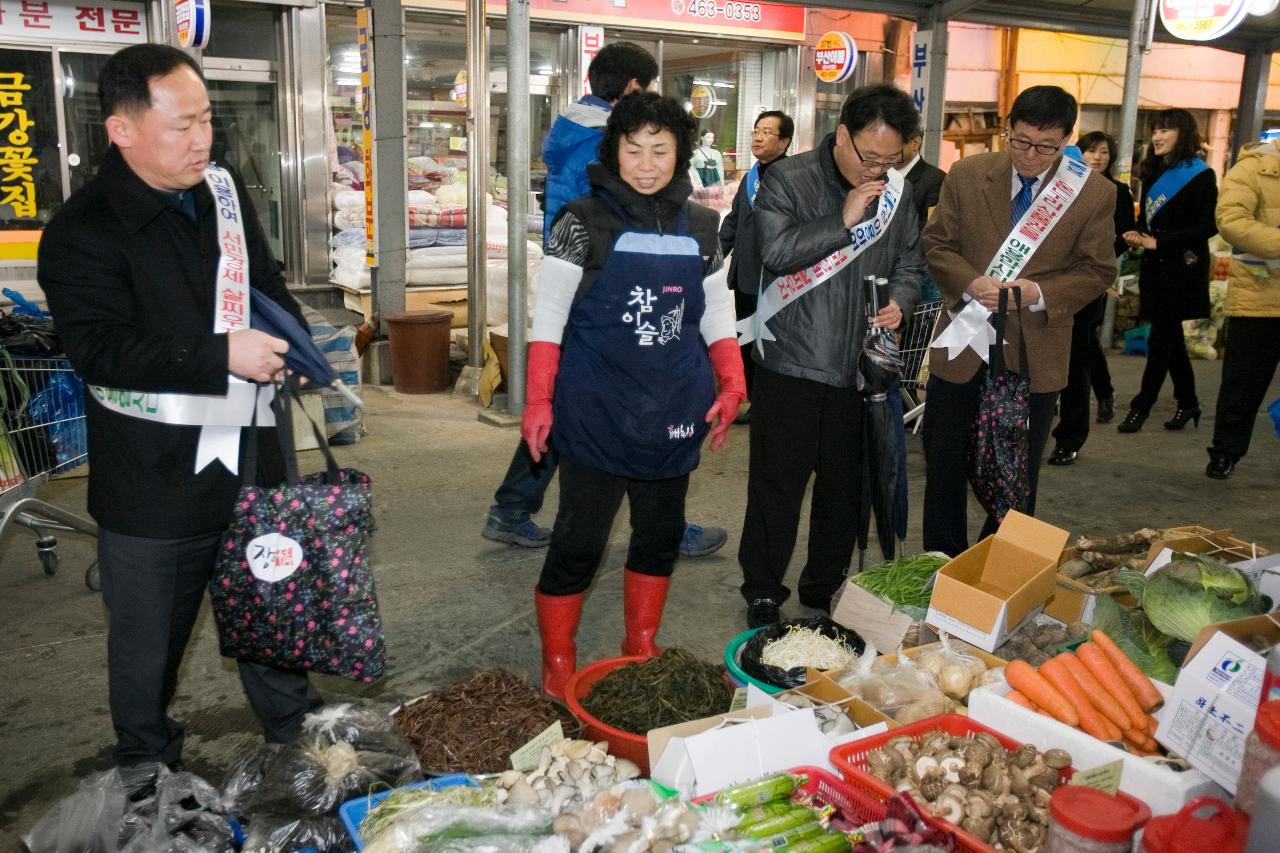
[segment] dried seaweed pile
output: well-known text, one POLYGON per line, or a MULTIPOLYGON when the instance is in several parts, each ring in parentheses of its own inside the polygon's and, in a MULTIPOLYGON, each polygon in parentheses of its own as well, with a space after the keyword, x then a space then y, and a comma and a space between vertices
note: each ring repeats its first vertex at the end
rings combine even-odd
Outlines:
POLYGON ((683 649, 671 648, 656 657, 642 663, 626 665, 612 671, 597 682, 581 704, 596 719, 614 727, 634 734, 644 734, 653 729, 727 712, 735 691, 724 679, 722 667, 701 661, 683 649))
POLYGON ((432 693, 408 703, 395 713, 394 719, 416 750, 425 771, 487 773, 500 772, 509 768, 511 754, 559 719, 567 737, 576 737, 581 727, 566 709, 529 686, 524 678, 499 668, 478 672, 446 689, 432 693))

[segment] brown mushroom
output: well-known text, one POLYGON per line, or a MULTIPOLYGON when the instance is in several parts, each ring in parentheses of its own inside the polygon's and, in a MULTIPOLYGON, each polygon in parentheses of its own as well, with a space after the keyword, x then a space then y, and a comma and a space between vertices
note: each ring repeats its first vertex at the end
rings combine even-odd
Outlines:
POLYGON ((1059 784, 1059 776, 1058 772, 1051 769, 1047 769, 1035 775, 1028 778, 1029 783, 1035 788, 1050 791, 1054 790, 1059 784))
POLYGON ((938 766, 948 782, 960 782, 959 772, 965 765, 964 759, 957 755, 952 755, 943 758, 938 762, 938 766))
POLYGON ((959 782, 967 787, 971 788, 980 784, 982 777, 982 766, 972 762, 967 764, 958 771, 958 776, 959 782))
POLYGON ((1028 767, 1038 758, 1038 752, 1034 746, 1030 744, 1022 744, 1010 753, 1009 758, 1010 763, 1017 767, 1024 768, 1028 767))
POLYGON ((938 817, 958 825, 964 819, 965 809, 963 802, 953 796, 940 796, 934 804, 934 812, 938 817))
POLYGON ((1021 768, 1016 766, 1009 768, 1008 777, 1010 783, 1010 792, 1015 796, 1020 798, 1030 796, 1031 792, 1031 785, 1025 773, 1021 768))
POLYGON ((918 758, 914 761, 913 768, 914 776, 917 782, 921 781, 930 776, 936 775, 940 775, 940 766, 938 760, 932 756, 924 755, 918 758))
POLYGON ((984 769, 982 776, 982 788, 998 795, 1009 791, 1009 781, 1006 768, 993 764, 984 769))
POLYGON ((1005 751, 1003 744, 994 735, 989 732, 979 732, 974 737, 974 741, 985 745, 993 755, 1003 755, 1005 751))
POLYGON ((983 843, 991 841, 993 832, 995 828, 994 820, 990 818, 982 818, 966 817, 960 824, 961 828, 978 838, 983 843))
POLYGON ((1044 842, 1045 832, 1044 828, 1037 824, 1026 821, 1022 821, 1002 826, 999 835, 1001 842, 1016 853, 1036 853, 1044 842))
POLYGON ((994 797, 987 791, 979 789, 970 791, 966 798, 966 816, 970 818, 985 819, 991 818, 995 810, 994 797))
POLYGON ((929 801, 935 800, 941 795, 946 783, 944 779, 938 775, 931 775, 920 781, 919 786, 920 793, 929 801))
POLYGON ((1064 750, 1059 748, 1051 748, 1044 753, 1042 757, 1045 764, 1057 771, 1070 766, 1072 759, 1070 754, 1064 750))
POLYGON ((989 748, 975 740, 965 745, 961 750, 961 755, 965 758, 967 762, 979 765, 980 768, 987 766, 991 762, 992 756, 989 748))

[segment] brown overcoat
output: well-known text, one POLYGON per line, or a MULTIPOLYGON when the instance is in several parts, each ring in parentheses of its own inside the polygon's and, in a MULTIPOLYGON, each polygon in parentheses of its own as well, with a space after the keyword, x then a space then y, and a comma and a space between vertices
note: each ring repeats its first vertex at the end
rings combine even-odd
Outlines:
MULTIPOLYGON (((1100 296, 1116 277, 1113 216, 1116 192, 1112 183, 1091 171, 1079 195, 1028 262, 1020 277, 1037 283, 1043 291, 1047 310, 1032 313, 1025 304, 1018 317, 1011 315, 1007 334, 1006 363, 1020 373, 1018 337, 1025 333, 1033 392, 1054 392, 1066 386, 1073 319, 1077 311, 1100 296)), ((940 199, 922 235, 928 268, 949 310, 962 309, 962 294, 973 280, 982 275, 1010 232, 1012 161, 1007 152, 973 155, 956 162, 943 183, 940 199)), ((967 348, 951 361, 946 348, 930 348, 929 374, 958 385, 971 379, 983 362, 973 350, 967 348)), ((934 337, 949 325, 949 314, 943 312, 934 337)), ((1058 167, 1055 160, 1049 175, 1058 167)))

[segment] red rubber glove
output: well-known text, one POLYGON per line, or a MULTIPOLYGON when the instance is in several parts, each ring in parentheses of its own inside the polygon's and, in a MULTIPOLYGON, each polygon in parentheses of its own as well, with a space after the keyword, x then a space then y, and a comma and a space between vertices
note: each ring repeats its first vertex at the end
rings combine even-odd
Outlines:
POLYGON ((731 337, 714 341, 709 348, 709 356, 720 385, 720 392, 705 418, 706 423, 713 423, 708 435, 712 452, 718 450, 725 440, 729 427, 736 417, 740 403, 747 398, 744 368, 740 348, 736 339, 731 337))
POLYGON ((561 350, 559 344, 543 341, 534 341, 529 344, 527 370, 526 405, 522 415, 521 432, 529 447, 532 460, 539 462, 542 454, 547 452, 547 441, 552 425, 552 399, 561 350))

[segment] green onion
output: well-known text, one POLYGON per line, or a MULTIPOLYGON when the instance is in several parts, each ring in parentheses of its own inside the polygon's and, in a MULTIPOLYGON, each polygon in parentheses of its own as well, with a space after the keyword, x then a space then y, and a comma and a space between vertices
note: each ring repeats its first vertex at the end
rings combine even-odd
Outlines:
POLYGON ((931 597, 931 591, 926 591, 925 587, 936 572, 947 562, 944 558, 927 553, 884 562, 851 577, 856 584, 896 605, 904 605, 927 608, 931 597))

